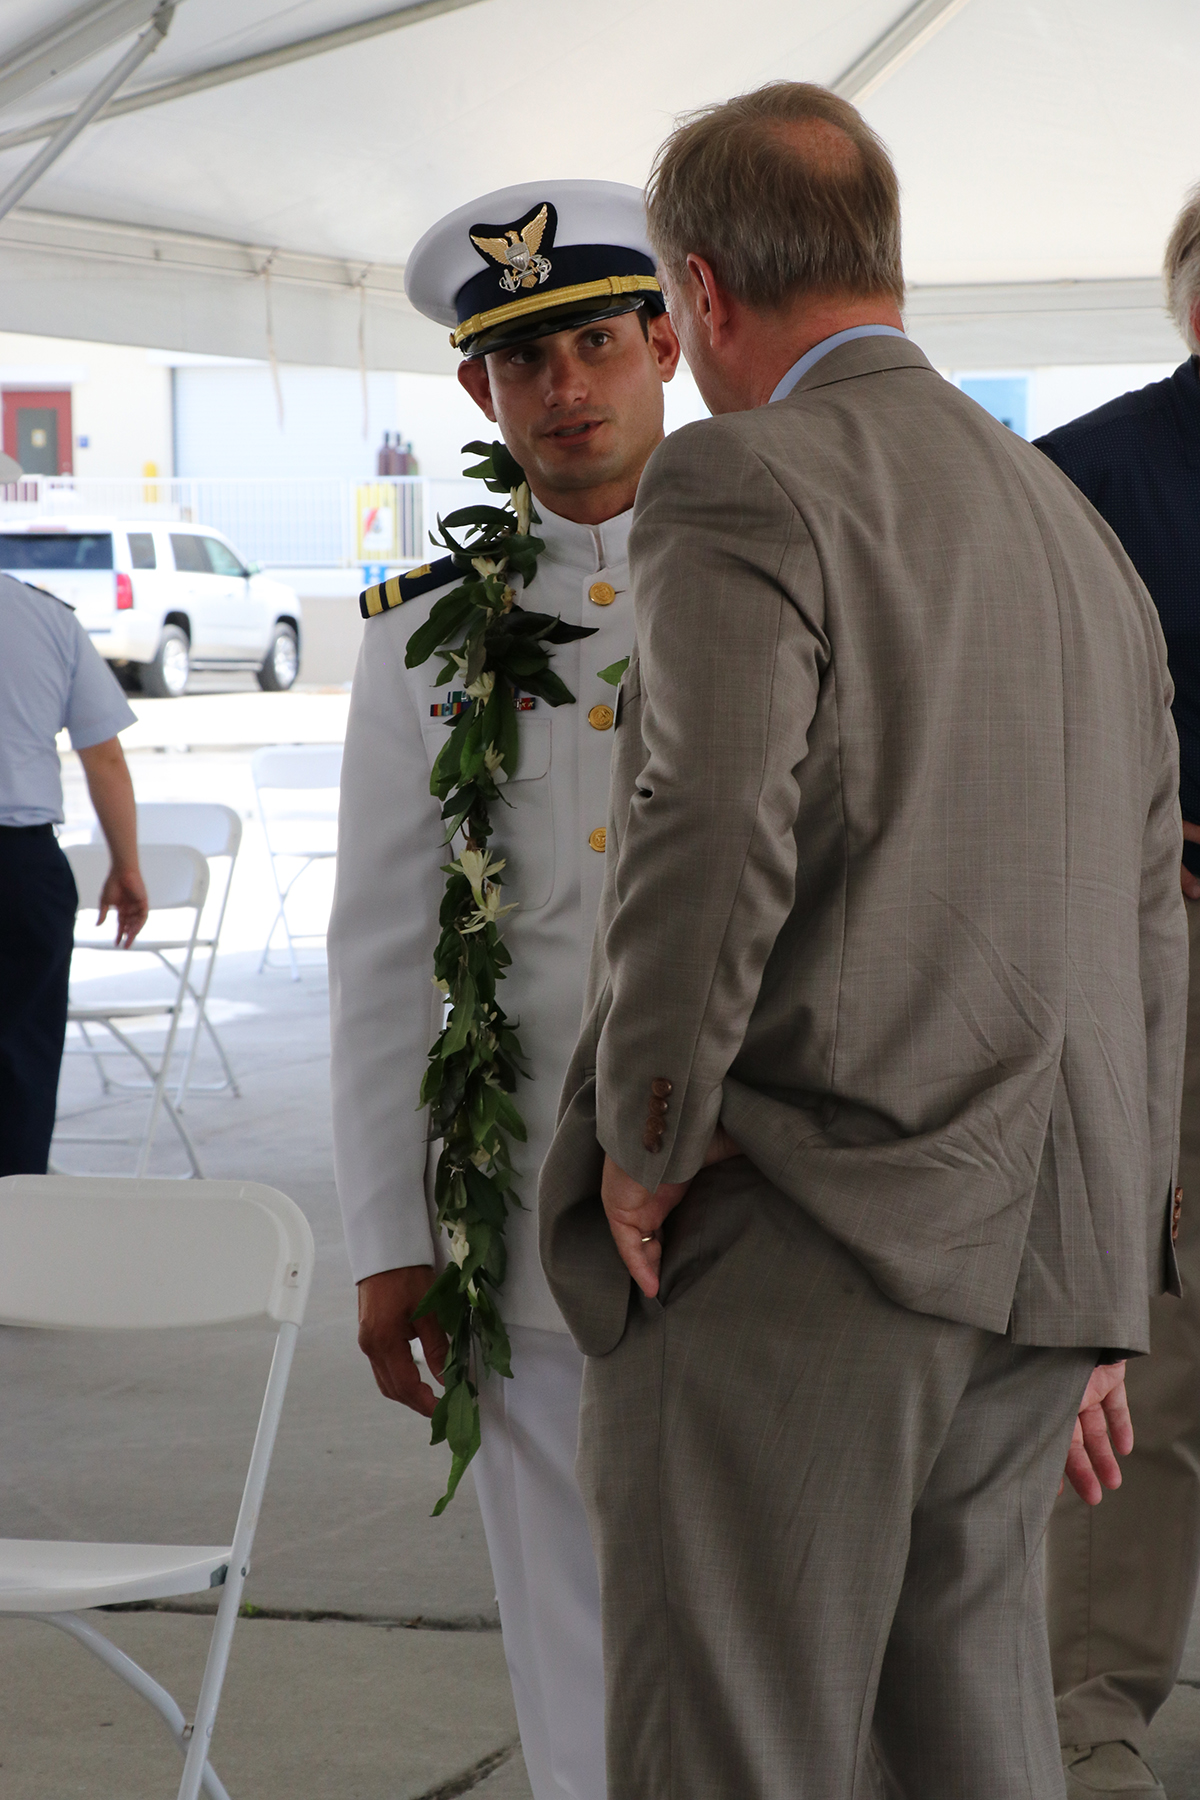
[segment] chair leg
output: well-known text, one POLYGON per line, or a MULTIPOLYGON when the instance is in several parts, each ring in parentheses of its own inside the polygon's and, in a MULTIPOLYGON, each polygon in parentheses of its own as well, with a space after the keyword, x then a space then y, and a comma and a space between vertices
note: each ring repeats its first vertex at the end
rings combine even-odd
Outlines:
POLYGON ((291 976, 294 983, 300 981, 300 973, 289 922, 286 911, 286 903, 298 878, 309 865, 306 861, 287 884, 281 893, 280 917, 282 922, 286 940, 291 976))
POLYGON ((230 1090, 235 1097, 241 1097, 240 1088, 223 1044, 205 1012, 203 1023, 212 1043, 214 1049, 225 1072, 225 1081, 222 1085, 230 1090))
POLYGON ((142 1140, 135 1173, 139 1177, 144 1176, 147 1168, 160 1106, 164 1109, 184 1148, 196 1179, 203 1179, 203 1174, 194 1145, 165 1088, 170 1038, 160 1069, 156 1071, 150 1061, 135 1044, 110 1021, 105 1021, 105 1027, 122 1046, 144 1069, 153 1085, 150 1110, 142 1140))
POLYGON ((295 1323, 285 1322, 279 1328, 232 1545, 231 1553, 196 1709, 194 1728, 177 1800, 198 1800, 234 1631, 250 1559, 257 1522, 299 1330, 295 1323))
MULTIPOLYGON (((186 1723, 183 1712, 169 1692, 92 1625, 74 1613, 24 1615, 40 1619, 72 1636, 86 1647, 149 1703, 164 1721, 182 1755, 187 1758, 192 1734, 186 1723)), ((212 1800, 230 1800, 227 1791, 210 1765, 206 1763, 201 1780, 204 1793, 212 1800)))
POLYGON ((195 1091, 219 1092, 229 1089, 235 1097, 240 1097, 240 1089, 220 1038, 207 1016, 207 1004, 210 984, 216 957, 215 945, 210 951, 203 981, 198 991, 189 984, 187 990, 197 1009, 196 1021, 192 1031, 187 1055, 175 1098, 176 1108, 182 1111, 191 1082, 192 1073, 200 1039, 201 1025, 208 1035, 225 1075, 224 1081, 214 1084, 206 1084, 195 1091))
POLYGON ((93 1045, 85 1023, 80 1022, 79 1029, 88 1053, 93 1061, 102 1092, 107 1095, 114 1091, 116 1085, 108 1075, 102 1060, 102 1051, 93 1045))
MULTIPOLYGON (((287 934, 287 924, 282 897, 279 906, 268 933, 260 959, 257 972, 261 974, 267 965, 277 927, 282 920, 286 938, 287 934)), ((298 975, 294 975, 292 979, 298 979, 298 975)))
MULTIPOLYGON (((267 964, 277 926, 282 923, 292 979, 299 982, 301 976, 294 946, 295 942, 286 911, 287 902, 300 877, 309 869, 325 859, 320 854, 305 856, 300 867, 282 888, 277 877, 275 882, 279 904, 258 965, 258 972, 262 973, 267 964)), ((323 937, 323 932, 299 933, 302 939, 323 937)), ((292 856, 297 860, 301 860, 302 852, 279 854, 292 856)))
POLYGON ((270 848, 270 839, 264 816, 263 824, 272 876, 278 899, 278 910, 267 937, 259 964, 258 973, 262 973, 267 964, 276 925, 282 922, 286 941, 292 980, 299 981, 300 977, 286 914, 286 900, 294 883, 295 877, 283 888, 280 884, 277 863, 277 855, 290 856, 287 852, 277 853, 270 848))

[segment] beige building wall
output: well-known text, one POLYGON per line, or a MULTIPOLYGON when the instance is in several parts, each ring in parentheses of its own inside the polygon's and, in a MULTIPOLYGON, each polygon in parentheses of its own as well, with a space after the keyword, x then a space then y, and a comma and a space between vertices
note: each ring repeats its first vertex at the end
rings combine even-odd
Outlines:
POLYGON ((0 332, 0 390, 70 388, 72 397, 73 470, 79 476, 128 476, 142 473, 145 463, 153 461, 159 474, 172 474, 171 370, 161 352, 85 341, 0 332))

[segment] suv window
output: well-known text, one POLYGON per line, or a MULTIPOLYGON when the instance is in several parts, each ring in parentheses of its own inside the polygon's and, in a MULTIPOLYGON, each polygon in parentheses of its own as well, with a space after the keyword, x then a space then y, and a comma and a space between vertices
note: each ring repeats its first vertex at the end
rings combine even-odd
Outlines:
POLYGON ((141 533, 129 532, 128 537, 131 565, 134 570, 156 568, 156 557, 154 540, 151 532, 141 533))
POLYGON ((244 576, 247 572, 238 556, 228 545, 214 537, 206 537, 202 540, 213 573, 222 576, 244 576))
POLYGON ((0 533, 0 570, 113 570, 113 546, 111 534, 56 533, 0 533))
POLYGON ((171 532, 170 538, 176 570, 184 572, 211 573, 210 566, 204 551, 203 540, 197 535, 171 532))

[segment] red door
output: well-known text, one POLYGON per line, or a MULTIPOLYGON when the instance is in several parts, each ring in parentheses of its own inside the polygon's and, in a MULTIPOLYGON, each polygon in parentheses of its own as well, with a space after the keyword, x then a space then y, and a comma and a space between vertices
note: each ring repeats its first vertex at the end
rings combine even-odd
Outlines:
POLYGON ((73 473, 71 395, 70 389, 40 391, 24 390, 4 390, 2 397, 4 453, 16 459, 26 474, 67 475, 73 473))

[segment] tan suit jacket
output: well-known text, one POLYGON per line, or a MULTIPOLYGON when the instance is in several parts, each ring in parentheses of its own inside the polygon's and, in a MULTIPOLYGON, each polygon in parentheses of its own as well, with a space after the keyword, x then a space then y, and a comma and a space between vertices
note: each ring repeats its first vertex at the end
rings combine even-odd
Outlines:
POLYGON ((1187 977, 1176 744, 1165 649, 1153 605, 1115 537, 1056 467, 942 379, 907 340, 871 337, 830 351, 781 403, 688 426, 656 451, 641 484, 630 543, 638 648, 621 687, 604 887, 585 1020, 541 1186, 541 1250, 551 1287, 583 1351, 605 1355, 624 1332, 630 1285, 610 1240, 597 1193, 602 1151, 649 1188, 693 1176, 719 1118, 763 1174, 859 1258, 883 1292, 906 1307, 1043 1345, 1147 1347, 1147 1299, 1172 1278, 1168 1225, 1176 1155, 1187 977))

